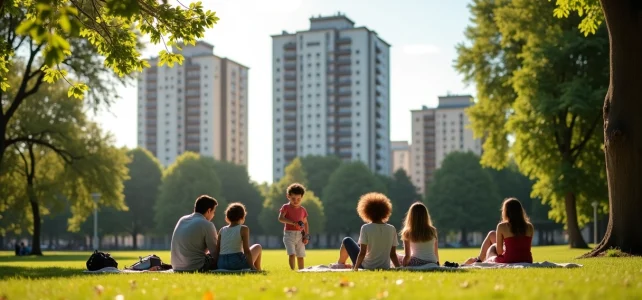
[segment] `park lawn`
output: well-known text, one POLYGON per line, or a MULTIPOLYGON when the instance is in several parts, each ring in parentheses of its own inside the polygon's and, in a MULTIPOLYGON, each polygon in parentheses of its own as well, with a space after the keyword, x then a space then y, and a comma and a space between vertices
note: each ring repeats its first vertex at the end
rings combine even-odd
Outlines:
MULTIPOLYGON (((82 273, 90 252, 51 252, 42 257, 15 257, 11 252, 0 252, 0 299, 114 299, 119 295, 124 299, 311 299, 323 298, 346 299, 401 299, 460 298, 474 299, 487 298, 524 299, 642 299, 642 258, 611 258, 575 259, 585 250, 569 250, 566 246, 534 247, 533 252, 536 261, 569 262, 584 264, 583 268, 571 269, 528 269, 468 270, 457 272, 426 272, 374 271, 339 273, 298 273, 289 270, 284 250, 266 250, 262 261, 267 274, 233 275, 193 274, 162 274, 156 273, 91 275, 82 273)), ((326 264, 336 260, 337 251, 327 250, 307 250, 306 265, 326 264)), ((441 261, 462 261, 468 257, 476 255, 476 249, 440 249, 441 261)), ((138 256, 153 253, 149 251, 112 252, 122 268, 135 262, 138 256)), ((169 263, 169 251, 154 252, 169 263)))

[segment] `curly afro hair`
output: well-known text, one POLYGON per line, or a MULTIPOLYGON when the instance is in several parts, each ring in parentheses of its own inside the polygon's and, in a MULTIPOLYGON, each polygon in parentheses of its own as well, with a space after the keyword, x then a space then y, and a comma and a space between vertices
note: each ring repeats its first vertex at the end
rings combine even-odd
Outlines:
POLYGON ((231 222, 235 222, 240 220, 244 217, 246 216, 246 209, 244 205, 242 203, 236 202, 237 203, 233 203, 229 204, 225 212, 226 218, 231 222))
POLYGON ((362 195, 358 203, 357 210, 358 214, 364 222, 387 222, 392 212, 392 205, 390 199, 385 195, 381 193, 372 192, 362 195))

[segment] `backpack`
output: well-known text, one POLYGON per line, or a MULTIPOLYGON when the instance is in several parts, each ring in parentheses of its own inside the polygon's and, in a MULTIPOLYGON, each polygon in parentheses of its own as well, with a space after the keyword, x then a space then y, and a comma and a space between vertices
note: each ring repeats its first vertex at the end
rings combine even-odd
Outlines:
POLYGON ((108 253, 95 250, 93 254, 89 258, 86 263, 86 266, 89 271, 94 271, 102 269, 106 267, 112 267, 117 268, 118 264, 116 260, 108 253))
POLYGON ((149 270, 154 267, 160 267, 160 269, 171 269, 171 265, 164 264, 160 258, 154 254, 143 257, 139 257, 139 261, 132 265, 128 267, 125 269, 138 271, 149 270))

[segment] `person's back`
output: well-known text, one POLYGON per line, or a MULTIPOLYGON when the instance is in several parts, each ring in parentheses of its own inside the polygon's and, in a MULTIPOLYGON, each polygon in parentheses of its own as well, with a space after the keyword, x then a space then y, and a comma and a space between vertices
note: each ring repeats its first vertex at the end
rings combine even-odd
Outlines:
POLYGON ((434 263, 438 263, 439 260, 435 252, 435 248, 436 238, 428 241, 422 242, 410 242, 410 248, 411 256, 419 259, 425 262, 434 263))
POLYGON ((534 230, 533 226, 531 224, 527 224, 525 234, 516 235, 511 231, 509 223, 501 223, 499 226, 503 239, 503 253, 495 259, 495 262, 510 263, 532 263, 533 259, 531 249, 532 241, 532 237, 534 230))
POLYGON ((174 230, 171 243, 171 260, 172 268, 176 271, 188 271, 205 270, 209 268, 207 256, 207 250, 209 250, 210 254, 216 252, 217 234, 215 224, 211 223, 217 203, 212 197, 202 196, 197 199, 195 206, 195 213, 181 217, 177 223, 174 230))
POLYGON ((220 233, 220 255, 231 254, 236 253, 243 252, 243 243, 240 231, 243 225, 228 226, 222 227, 220 233))
POLYGON ((390 269, 390 258, 391 248, 398 245, 396 230, 394 226, 386 223, 369 223, 362 226, 359 240, 359 244, 363 244, 367 245, 367 252, 362 264, 363 268, 368 269, 390 269))

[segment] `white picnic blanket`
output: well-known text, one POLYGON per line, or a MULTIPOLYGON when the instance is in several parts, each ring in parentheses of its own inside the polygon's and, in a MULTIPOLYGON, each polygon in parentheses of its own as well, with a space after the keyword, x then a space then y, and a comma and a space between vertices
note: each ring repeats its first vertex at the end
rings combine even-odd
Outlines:
POLYGON ((487 269, 510 268, 578 268, 584 266, 580 264, 570 263, 556 263, 545 261, 541 262, 527 263, 512 263, 508 264, 504 263, 474 263, 470 265, 462 265, 458 268, 469 269, 487 269))
MULTIPOLYGON (((391 271, 401 271, 405 270, 412 271, 459 271, 467 269, 488 269, 511 268, 575 268, 582 267, 582 265, 573 263, 555 263, 544 261, 545 262, 525 263, 504 264, 498 263, 476 263, 469 265, 462 265, 456 268, 441 266, 434 264, 427 264, 420 266, 413 266, 394 268, 391 266, 391 271)), ((309 267, 298 271, 299 272, 349 272, 353 270, 350 268, 336 268, 331 264, 329 265, 318 265, 309 267)), ((360 269, 357 271, 367 271, 364 269, 360 269)))
MULTIPOLYGON (((149 272, 154 273, 181 273, 179 272, 174 272, 174 270, 152 271, 138 271, 123 269, 119 269, 112 267, 106 267, 99 270, 93 271, 85 270, 82 272, 91 274, 110 273, 145 273, 149 272)), ((260 273, 263 271, 254 271, 250 269, 234 270, 219 269, 215 270, 209 271, 209 273, 260 273)))

